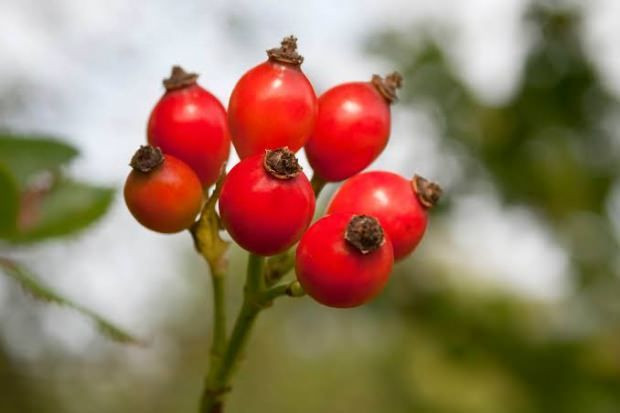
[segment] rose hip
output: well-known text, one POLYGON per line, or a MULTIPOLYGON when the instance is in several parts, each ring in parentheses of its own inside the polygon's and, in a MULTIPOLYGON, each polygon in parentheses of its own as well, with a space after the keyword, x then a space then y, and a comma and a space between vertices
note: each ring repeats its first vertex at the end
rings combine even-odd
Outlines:
POLYGON ((255 254, 267 256, 282 252, 298 241, 312 220, 315 207, 315 199, 310 183, 301 170, 293 153, 285 148, 282 148, 246 158, 231 169, 223 185, 219 202, 219 208, 222 221, 231 236, 241 247, 255 254))
POLYGON ((166 91, 153 109, 149 118, 147 131, 148 141, 151 145, 160 147, 165 154, 169 154, 181 160, 191 167, 201 180, 203 186, 207 187, 214 183, 224 162, 228 159, 230 147, 230 140, 225 109, 216 97, 196 83, 198 75, 186 72, 178 66, 174 66, 170 78, 164 80, 166 91))
POLYGON ((321 219, 311 226, 301 239, 296 251, 296 272, 298 280, 309 295, 322 304, 332 307, 353 307, 358 306, 370 300, 382 290, 388 279, 393 265, 393 251, 391 243, 376 219, 371 216, 347 214, 332 214, 321 219))
POLYGON ((127 178, 124 189, 124 197, 128 208, 137 221, 146 227, 157 232, 168 233, 178 232, 190 227, 201 208, 203 197, 202 187, 198 178, 191 168, 181 161, 170 155, 163 155, 160 149, 152 146, 142 146, 132 158, 131 165, 133 169, 127 178))
POLYGON ((317 99, 312 86, 300 68, 304 58, 297 53, 296 37, 291 36, 283 39, 281 47, 268 50, 268 60, 251 69, 243 75, 234 88, 228 107, 228 119, 234 146, 240 158, 261 154, 267 149, 286 147, 293 152, 297 152, 305 143, 311 134, 317 114, 317 99))
POLYGON ((368 167, 380 154, 386 146, 390 133, 391 122, 390 105, 396 98, 396 90, 400 87, 402 79, 398 73, 393 73, 384 79, 375 74, 370 82, 355 82, 338 85, 322 94, 318 101, 318 115, 314 130, 305 147, 308 159, 316 175, 324 181, 333 182, 344 180, 368 167))
POLYGON ((441 193, 441 188, 436 184, 416 175, 412 181, 390 172, 382 171, 373 171, 356 175, 345 182, 333 197, 327 209, 327 213, 354 213, 371 215, 377 218, 389 236, 394 248, 394 255, 396 260, 402 259, 413 251, 419 243, 423 236, 428 222, 428 209, 437 202, 441 193))

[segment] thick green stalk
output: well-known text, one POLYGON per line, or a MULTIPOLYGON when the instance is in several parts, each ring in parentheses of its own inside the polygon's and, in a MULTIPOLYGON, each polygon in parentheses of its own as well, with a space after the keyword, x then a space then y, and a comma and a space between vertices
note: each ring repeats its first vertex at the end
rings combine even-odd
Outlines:
POLYGON ((229 340, 225 345, 225 350, 222 357, 216 365, 212 365, 208 376, 210 380, 203 396, 200 413, 222 413, 226 394, 231 390, 230 382, 241 360, 255 321, 261 310, 270 306, 273 300, 281 296, 302 297, 305 293, 297 281, 288 284, 284 284, 269 288, 265 287, 264 272, 265 258, 251 254, 248 261, 247 277, 244 292, 244 300, 229 340))
POLYGON ((209 267, 211 275, 213 295, 213 307, 212 342, 210 352, 209 370, 206 376, 201 401, 201 412, 205 402, 221 389, 217 386, 216 376, 226 347, 226 336, 227 332, 226 322, 225 279, 227 269, 227 261, 225 256, 229 246, 229 242, 223 240, 220 236, 220 219, 215 209, 225 176, 225 167, 222 166, 218 180, 212 194, 204 205, 199 219, 190 229, 196 250, 203 256, 209 267))
POLYGON ((225 296, 225 274, 218 270, 217 266, 213 265, 209 265, 211 273, 213 304, 213 312, 212 341, 210 353, 210 361, 209 370, 205 380, 205 384, 202 398, 205 400, 216 386, 215 376, 222 359, 226 345, 226 319, 225 296))
POLYGON ((204 395, 201 409, 202 413, 218 413, 222 412, 225 395, 229 390, 231 377, 240 362, 240 357, 244 351, 255 320, 258 314, 268 303, 261 299, 261 294, 264 287, 263 271, 265 258, 252 254, 249 257, 243 303, 221 361, 215 368, 213 374, 213 381, 204 395))
POLYGON ((240 356, 244 350, 256 317, 267 303, 263 302, 260 295, 264 285, 263 277, 264 257, 250 254, 248 266, 244 298, 241 310, 236 321, 219 371, 218 378, 223 387, 227 387, 231 376, 238 364, 240 356))
POLYGON ((226 343, 226 322, 225 299, 225 279, 224 274, 212 273, 212 283, 214 307, 213 343, 212 354, 221 355, 226 343))
POLYGON ((264 287, 264 282, 263 273, 265 262, 265 257, 250 253, 248 259, 247 271, 246 278, 246 284, 244 288, 245 295, 243 296, 246 298, 250 295, 259 293, 264 287))

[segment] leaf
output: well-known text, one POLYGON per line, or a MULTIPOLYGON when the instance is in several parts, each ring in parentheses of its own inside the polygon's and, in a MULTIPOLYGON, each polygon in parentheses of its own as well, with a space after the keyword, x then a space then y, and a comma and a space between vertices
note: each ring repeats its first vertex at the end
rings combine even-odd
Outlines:
POLYGON ((31 205, 23 205, 22 208, 28 208, 28 220, 23 220, 16 233, 10 240, 19 243, 26 243, 38 241, 46 238, 69 235, 86 227, 102 216, 107 210, 113 198, 114 191, 110 188, 98 187, 83 183, 68 180, 64 180, 54 184, 50 190, 32 201, 31 205))
POLYGON ((0 164, 0 236, 11 234, 15 230, 19 207, 19 193, 16 182, 7 170, 0 164))
POLYGON ((14 176, 20 187, 24 188, 28 183, 31 178, 39 173, 46 171, 55 171, 78 155, 78 151, 72 146, 49 137, 18 135, 3 133, 0 136, 0 164, 3 164, 14 176))
POLYGON ((118 327, 93 311, 78 304, 69 299, 62 296, 51 288, 45 285, 32 276, 29 272, 16 263, 5 258, 0 257, 0 266, 5 274, 17 281, 27 293, 39 300, 67 307, 77 311, 92 320, 99 332, 108 338, 115 341, 127 344, 140 345, 144 345, 143 341, 136 338, 129 333, 118 327))

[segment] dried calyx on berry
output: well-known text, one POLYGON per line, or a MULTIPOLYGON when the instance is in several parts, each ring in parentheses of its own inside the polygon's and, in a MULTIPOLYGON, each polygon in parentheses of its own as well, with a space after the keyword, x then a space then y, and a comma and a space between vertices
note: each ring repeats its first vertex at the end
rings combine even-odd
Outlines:
POLYGON ((148 145, 143 145, 134 154, 130 162, 130 166, 135 170, 140 172, 147 173, 155 169, 164 162, 164 154, 159 147, 148 145))
POLYGON ((438 183, 428 180, 416 174, 413 178, 411 182, 414 190, 420 202, 424 207, 429 208, 433 207, 439 200, 441 196, 443 191, 438 183))
POLYGON ((281 46, 278 48, 273 48, 266 51, 270 60, 276 61, 282 63, 286 63, 295 65, 300 66, 305 58, 297 52, 297 38, 292 35, 284 38, 281 42, 281 46))
POLYGON ((395 71, 384 78, 376 74, 372 76, 371 82, 377 90, 386 100, 390 104, 398 100, 397 90, 401 88, 403 79, 399 72, 395 71))
POLYGON ((345 232, 345 240, 363 254, 367 254, 379 248, 384 242, 384 234, 383 229, 379 223, 378 220, 371 216, 365 215, 356 215, 350 220, 345 232))
POLYGON ((291 151, 286 147, 275 149, 276 150, 266 150, 263 163, 264 167, 269 174, 275 178, 285 180, 294 178, 302 172, 302 168, 299 164, 297 159, 292 151, 291 151))
POLYGON ((189 73, 184 70, 181 66, 175 64, 172 68, 170 77, 163 80, 163 84, 167 91, 170 91, 180 89, 191 86, 195 84, 199 75, 195 73, 189 73))

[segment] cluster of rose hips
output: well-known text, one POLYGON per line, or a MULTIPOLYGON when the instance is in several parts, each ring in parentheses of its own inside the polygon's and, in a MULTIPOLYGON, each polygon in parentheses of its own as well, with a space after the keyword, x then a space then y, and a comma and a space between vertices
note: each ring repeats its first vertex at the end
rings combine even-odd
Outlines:
POLYGON ((133 157, 124 192, 129 210, 140 223, 153 230, 165 233, 177 232, 191 227, 203 204, 205 191, 215 182, 228 157, 231 140, 241 160, 225 177, 219 200, 221 222, 234 241, 249 252, 263 256, 270 256, 284 252, 297 243, 295 266, 298 281, 309 295, 321 303, 335 307, 353 307, 368 301, 384 288, 394 262, 410 254, 420 242, 427 225, 427 210, 438 200, 441 190, 438 185, 418 176, 410 180, 387 171, 361 172, 385 149, 390 133, 390 107, 402 82, 397 72, 383 78, 374 74, 370 82, 350 82, 333 87, 317 98, 311 84, 300 68, 303 58, 296 52, 296 38, 284 38, 279 48, 267 50, 268 60, 247 71, 234 87, 227 111, 213 95, 197 84, 197 76, 175 66, 170 77, 163 82, 167 91, 155 106, 148 122, 148 145, 140 148, 133 157), (326 215, 310 226, 315 210, 315 197, 325 183, 346 180, 329 204, 326 215), (301 169, 294 154, 303 147, 314 173, 311 183, 301 169))

